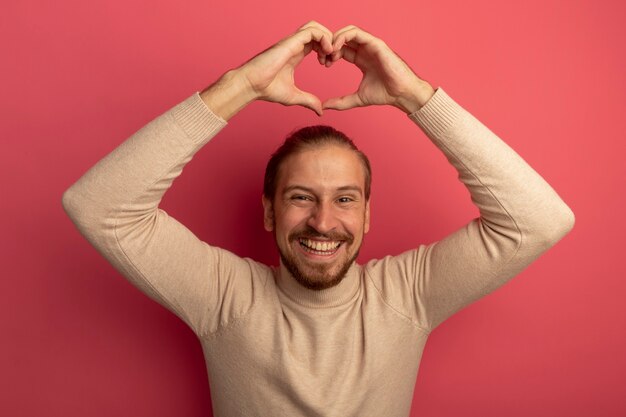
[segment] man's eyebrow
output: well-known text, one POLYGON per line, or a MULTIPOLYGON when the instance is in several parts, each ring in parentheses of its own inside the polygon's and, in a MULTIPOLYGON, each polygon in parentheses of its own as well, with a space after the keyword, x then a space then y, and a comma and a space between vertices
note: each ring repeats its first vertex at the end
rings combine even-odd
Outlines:
POLYGON ((313 193, 313 191, 311 188, 301 185, 291 185, 286 187, 285 187, 283 191, 283 194, 285 194, 291 191, 296 190, 301 190, 306 192, 313 193))
MULTIPOLYGON (((284 188, 283 193, 284 194, 294 190, 300 190, 314 194, 316 192, 312 188, 301 185, 294 184, 284 188)), ((336 188, 337 191, 354 191, 363 194, 362 188, 356 185, 347 185, 336 188)))
POLYGON ((361 187, 354 185, 347 185, 345 186, 340 187, 336 190, 341 191, 355 191, 362 194, 363 192, 361 187))

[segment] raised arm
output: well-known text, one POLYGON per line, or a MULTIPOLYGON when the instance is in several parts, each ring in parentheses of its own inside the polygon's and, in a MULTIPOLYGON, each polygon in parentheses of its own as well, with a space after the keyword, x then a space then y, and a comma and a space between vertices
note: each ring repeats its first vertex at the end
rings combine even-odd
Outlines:
POLYGON ((229 71, 200 93, 196 93, 149 122, 92 167, 64 192, 62 199, 64 209, 82 235, 123 275, 140 290, 178 315, 198 334, 209 332, 233 315, 241 315, 251 304, 255 286, 263 283, 255 282, 241 272, 262 266, 202 242, 184 226, 158 207, 162 197, 195 154, 219 132, 236 113, 254 100, 266 100, 288 105, 302 105, 321 113, 321 103, 313 96, 297 89, 293 83, 293 68, 312 50, 318 51, 320 65, 331 48, 331 33, 321 25, 311 22, 237 68, 229 71))
POLYGON ((368 267, 385 269, 386 273, 371 274, 390 278, 376 284, 388 302, 411 317, 425 330, 430 331, 455 312, 507 282, 567 234, 574 226, 574 215, 549 184, 512 149, 485 126, 448 96, 442 88, 432 89, 428 83, 422 80, 381 40, 354 26, 349 26, 335 33, 335 47, 341 46, 332 56, 332 61, 343 58, 359 67, 365 75, 356 93, 344 97, 331 99, 324 103, 324 108, 344 109, 373 104, 387 104, 400 108, 421 128, 459 173, 459 178, 467 188, 481 216, 442 240, 399 255, 371 263, 368 267))

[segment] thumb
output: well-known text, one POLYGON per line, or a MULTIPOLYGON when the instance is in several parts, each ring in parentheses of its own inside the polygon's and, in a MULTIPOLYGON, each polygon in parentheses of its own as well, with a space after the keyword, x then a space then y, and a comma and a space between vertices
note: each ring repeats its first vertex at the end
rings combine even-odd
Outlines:
POLYGON ((324 109, 345 110, 361 106, 361 101, 356 94, 351 94, 346 96, 327 99, 322 105, 323 110, 324 109))
POLYGON ((293 104, 300 105, 308 108, 312 110, 318 114, 318 116, 321 116, 323 112, 322 105, 320 99, 316 96, 310 93, 301 90, 296 88, 296 95, 293 104))

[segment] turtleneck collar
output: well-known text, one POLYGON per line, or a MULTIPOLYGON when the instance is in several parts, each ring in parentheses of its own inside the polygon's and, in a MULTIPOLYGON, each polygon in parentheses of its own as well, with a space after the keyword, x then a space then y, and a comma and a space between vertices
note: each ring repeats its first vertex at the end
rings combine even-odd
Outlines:
POLYGON ((322 290, 311 290, 301 285, 292 275, 284 265, 281 259, 279 268, 275 268, 276 281, 279 288, 292 300, 301 305, 309 307, 335 307, 347 303, 355 297, 358 291, 360 280, 359 267, 355 261, 353 263, 340 283, 333 287, 322 290))

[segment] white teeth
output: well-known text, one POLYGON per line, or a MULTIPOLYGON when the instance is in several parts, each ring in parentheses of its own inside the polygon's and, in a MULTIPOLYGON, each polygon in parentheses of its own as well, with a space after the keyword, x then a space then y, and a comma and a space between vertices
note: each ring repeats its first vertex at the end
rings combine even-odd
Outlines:
POLYGON ((341 243, 337 241, 327 242, 323 242, 315 241, 308 239, 300 239, 300 242, 307 247, 314 250, 324 252, 335 250, 341 243))

